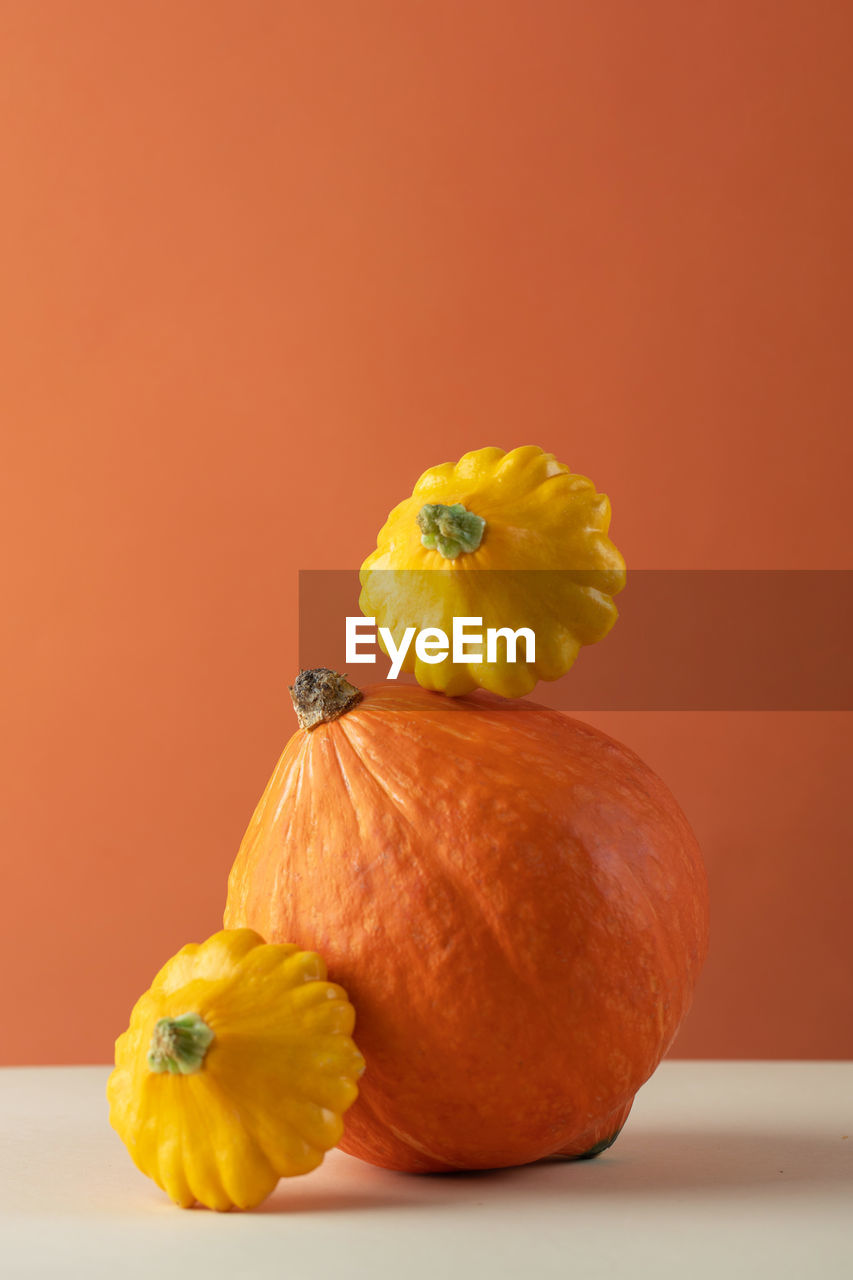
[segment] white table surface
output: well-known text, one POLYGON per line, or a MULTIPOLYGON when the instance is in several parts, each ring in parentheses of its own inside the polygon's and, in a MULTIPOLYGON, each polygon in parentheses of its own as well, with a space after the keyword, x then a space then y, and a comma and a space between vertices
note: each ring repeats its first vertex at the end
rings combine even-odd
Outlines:
POLYGON ((382 1171, 334 1151, 313 1175, 283 1181, 261 1209, 246 1214, 180 1210, 136 1170, 107 1121, 104 1089, 107 1067, 0 1069, 0 1276, 80 1276, 195 1280, 242 1279, 331 1280, 476 1280, 480 1277, 665 1278, 853 1278, 853 1063, 709 1063, 665 1062, 639 1095, 629 1122, 614 1147, 596 1160, 533 1166, 484 1174, 416 1176, 382 1171))

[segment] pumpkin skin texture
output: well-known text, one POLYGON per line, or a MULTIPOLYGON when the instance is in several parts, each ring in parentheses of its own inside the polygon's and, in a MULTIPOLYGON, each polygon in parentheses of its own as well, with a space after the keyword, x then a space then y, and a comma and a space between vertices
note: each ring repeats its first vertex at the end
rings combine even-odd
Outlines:
POLYGON ((345 984, 359 1015, 359 1042, 369 1067, 340 1147, 373 1164, 409 1172, 491 1168, 589 1154, 608 1145, 623 1124, 637 1089, 654 1071, 687 1011, 707 946, 707 887, 701 855, 687 822, 667 788, 632 752, 588 725, 530 703, 508 703, 480 693, 451 700, 425 690, 387 684, 375 687, 337 718, 292 736, 255 811, 229 878, 226 925, 248 925, 272 939, 292 937, 326 955, 334 979, 345 984))
POLYGON ((201 945, 190 944, 170 959, 134 1007, 129 1028, 116 1041, 116 1065, 107 1085, 111 1121, 137 1166, 183 1208, 198 1202, 214 1210, 254 1207, 268 1195, 281 1177, 311 1172, 341 1137, 343 1112, 353 1103, 364 1062, 350 1036, 356 1015, 342 988, 327 981, 323 958, 292 945, 268 945, 251 929, 218 932, 201 945))
POLYGON ((413 674, 421 686, 455 696, 481 688, 511 699, 528 695, 539 680, 553 681, 568 672, 583 645, 595 643, 607 634, 618 617, 613 597, 626 585, 625 560, 609 538, 610 504, 587 477, 579 475, 535 445, 507 451, 488 447, 467 453, 459 461, 430 468, 418 479, 412 495, 392 510, 360 572, 362 613, 390 632, 397 648, 409 626, 417 632, 436 627, 450 637, 454 618, 483 618, 483 629, 528 628, 535 632, 535 658, 511 661, 501 640, 491 661, 486 650, 479 661, 424 661, 411 645, 400 668, 413 674))

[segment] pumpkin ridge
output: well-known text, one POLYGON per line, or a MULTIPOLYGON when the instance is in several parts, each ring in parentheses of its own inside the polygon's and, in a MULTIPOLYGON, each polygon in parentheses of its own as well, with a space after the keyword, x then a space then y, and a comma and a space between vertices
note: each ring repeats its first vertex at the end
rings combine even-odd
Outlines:
MULTIPOLYGON (((653 927, 657 914, 648 887, 643 884, 635 869, 624 857, 620 862, 619 880, 624 881, 626 872, 638 896, 642 900, 648 920, 653 927)), ((666 970, 666 989, 672 988, 671 973, 678 974, 678 965, 674 963, 671 940, 667 935, 665 949, 661 949, 660 942, 656 947, 656 956, 666 970)), ((645 1083, 655 1069, 653 1065, 640 1083, 645 1083)), ((660 1011, 661 1001, 659 997, 657 1002, 659 1034, 660 1032, 660 1011)), ((668 1045, 662 1043, 662 1052, 665 1052, 668 1045)))
MULTIPOLYGON (((401 801, 380 781, 374 768, 365 768, 364 772, 374 787, 392 803, 394 809, 415 837, 415 848, 419 845, 421 854, 426 851, 433 867, 455 895, 463 895, 470 887, 470 877, 452 867, 442 855, 441 847, 430 844, 424 845, 419 841, 420 832, 418 826, 401 807, 405 800, 401 801)), ((478 918, 484 926, 484 930, 492 944, 492 949, 497 955, 510 980, 515 979, 517 972, 517 957, 514 950, 509 949, 493 921, 482 908, 483 904, 480 899, 478 918)), ((346 736, 359 762, 364 754, 365 736, 361 737, 361 751, 346 736)))
MULTIPOLYGON (((340 777, 343 783, 359 834, 360 839, 362 838, 363 824, 363 819, 356 803, 352 784, 340 753, 337 733, 329 734, 329 739, 340 777)), ((343 735, 349 745, 349 739, 344 729, 343 735)), ((354 752, 356 760, 358 760, 358 753, 354 752)))
MULTIPOLYGON (((352 740, 346 730, 346 726, 342 726, 344 738, 353 754, 355 760, 361 767, 363 772, 386 799, 390 801, 394 811, 413 834, 417 834, 417 826, 405 810, 403 801, 380 781, 374 768, 367 767, 362 758, 364 754, 352 740)), ((337 742, 334 742, 334 750, 347 791, 355 809, 355 802, 351 784, 339 752, 337 742)), ((361 824, 360 815, 356 812, 356 819, 360 830, 361 824)), ((361 743, 365 743, 364 735, 361 735, 361 743)))
MULTIPOLYGON (((266 850, 272 832, 285 845, 288 841, 296 821, 299 806, 303 793, 303 782, 306 766, 309 762, 309 750, 310 740, 308 734, 301 734, 293 769, 295 776, 295 795, 291 795, 289 788, 283 784, 272 823, 268 833, 261 826, 258 835, 264 837, 258 860, 266 861, 268 857, 266 850), (288 801, 283 831, 280 830, 279 819, 288 801)), ((271 893, 271 900, 278 900, 281 894, 283 881, 287 878, 287 866, 279 859, 274 871, 271 893)), ((241 916, 245 919, 247 902, 243 902, 241 916)))
POLYGON ((459 1171, 464 1170, 465 1166, 440 1156, 410 1134, 389 1123, 388 1128, 392 1135, 399 1141, 409 1148, 421 1154, 435 1163, 443 1166, 448 1171, 459 1171))
MULTIPOLYGON (((409 837, 404 846, 405 856, 410 857, 413 863, 418 869, 420 876, 424 879, 423 864, 412 853, 413 847, 417 848, 419 831, 417 825, 403 807, 405 801, 397 798, 394 793, 384 786, 377 775, 376 769, 370 767, 364 761, 365 749, 368 740, 366 735, 361 734, 358 748, 346 731, 346 727, 342 726, 347 744, 352 752, 356 764, 360 766, 360 772, 367 781, 369 786, 390 802, 393 812, 409 833, 409 837)), ((428 854, 437 872, 452 894, 459 886, 447 867, 437 856, 436 851, 430 847, 428 854)), ((361 831, 361 816, 355 804, 354 792, 347 785, 359 828, 361 831)), ((399 848, 395 848, 395 853, 399 859, 399 848)), ((340 761, 336 745, 335 752, 340 761)), ((341 764, 342 772, 346 772, 341 764)), ((365 841, 363 849, 368 845, 365 841)))
MULTIPOLYGON (((357 746, 347 730, 364 729, 363 718, 345 717, 338 722, 360 766, 368 756, 373 766, 362 769, 374 787, 392 803, 395 813, 400 816, 415 839, 414 847, 418 852, 415 862, 424 878, 422 855, 428 856, 432 868, 431 881, 437 876, 447 888, 451 896, 463 900, 473 895, 476 902, 477 944, 479 950, 486 947, 494 958, 492 969, 497 964, 504 977, 494 977, 494 987, 507 986, 511 989, 535 990, 536 972, 527 965, 526 959, 504 935, 499 922, 500 908, 484 893, 476 888, 476 865, 462 862, 456 865, 446 856, 448 844, 423 844, 419 827, 403 808, 406 799, 399 800, 382 782, 377 775, 378 760, 372 750, 371 734, 361 732, 357 746)), ((451 704, 447 707, 435 708, 438 714, 431 717, 431 727, 454 738, 467 739, 467 733, 457 722, 465 716, 466 704, 451 704)), ((509 762, 510 750, 508 745, 501 755, 509 762)), ((506 713, 496 710, 498 716, 520 714, 516 712, 506 713)), ((362 1091, 371 1089, 369 1081, 362 1091)))
MULTIPOLYGON (((296 771, 296 794, 295 799, 297 804, 301 797, 302 783, 302 774, 309 745, 308 737, 306 735, 299 740, 297 752, 293 760, 289 762, 289 769, 296 771)), ((283 777, 279 785, 281 794, 270 824, 273 828, 277 824, 288 795, 286 784, 287 778, 283 777)), ((265 816, 261 813, 261 819, 265 816)))

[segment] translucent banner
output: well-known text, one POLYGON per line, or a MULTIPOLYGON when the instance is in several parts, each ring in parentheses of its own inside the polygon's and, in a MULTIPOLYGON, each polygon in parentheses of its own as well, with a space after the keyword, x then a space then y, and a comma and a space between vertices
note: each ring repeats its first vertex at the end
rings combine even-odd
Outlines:
MULTIPOLYGON (((567 710, 853 710, 853 570, 632 570, 615 600, 619 618, 601 641, 583 645, 567 674, 538 682, 531 698, 545 706, 567 710)), ((389 614, 377 617, 375 628, 365 623, 359 603, 361 587, 357 570, 304 570, 299 575, 299 662, 302 669, 322 666, 345 672, 360 687, 387 680, 393 664, 380 647, 379 627, 384 623, 398 651, 407 629, 414 629, 407 651, 412 659, 419 630, 448 631, 446 662, 452 662, 452 617, 447 611, 448 585, 452 585, 453 615, 467 617, 465 654, 489 659, 487 628, 495 622, 512 630, 524 628, 535 632, 535 662, 550 673, 561 644, 571 650, 573 619, 584 618, 573 630, 593 635, 596 613, 607 609, 606 585, 582 571, 377 571, 371 584, 371 599, 379 599, 389 614), (353 637, 361 662, 348 661, 348 624, 351 659, 353 637), (474 618, 484 619, 479 640, 474 618), (524 601, 530 601, 530 618, 524 616, 524 601)), ((430 679, 443 648, 433 633, 422 642, 421 651, 431 658, 430 679)), ((507 636, 497 636, 491 653, 507 664, 507 636)), ((525 662, 525 635, 515 640, 515 661, 525 662)), ((402 668, 397 683, 412 683, 414 676, 402 668)))

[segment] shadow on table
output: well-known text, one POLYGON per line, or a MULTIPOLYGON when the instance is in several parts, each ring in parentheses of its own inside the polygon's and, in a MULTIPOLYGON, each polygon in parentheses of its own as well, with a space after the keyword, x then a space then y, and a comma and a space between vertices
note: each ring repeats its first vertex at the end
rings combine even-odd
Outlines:
POLYGON ((544 1165, 535 1167, 557 1169, 566 1179, 560 1186, 576 1194, 588 1191, 596 1193, 604 1186, 618 1193, 692 1193, 703 1190, 711 1192, 776 1187, 794 1182, 819 1189, 849 1184, 853 1176, 853 1142, 842 1137, 841 1126, 836 1137, 810 1136, 792 1132, 688 1130, 679 1132, 624 1134, 622 1141, 594 1161, 544 1165))
POLYGON ((637 1196, 664 1193, 670 1195, 752 1190, 782 1192, 788 1187, 823 1189, 850 1185, 853 1180, 853 1139, 843 1139, 841 1127, 835 1138, 786 1133, 706 1131, 625 1134, 613 1147, 594 1160, 550 1161, 506 1169, 418 1175, 389 1172, 349 1159, 345 1187, 301 1186, 297 1192, 285 1179, 256 1213, 346 1212, 367 1209, 412 1209, 451 1205, 495 1205, 532 1195, 540 1203, 566 1198, 637 1196))
MULTIPOLYGON (((437 1202, 433 1200, 426 1200, 419 1195, 387 1194, 382 1186, 377 1183, 368 1169, 363 1177, 373 1183, 363 1191, 319 1187, 300 1189, 298 1195, 286 1179, 282 1180, 268 1199, 255 1208, 243 1213, 263 1215, 289 1215, 358 1212, 366 1210, 399 1209, 410 1209, 437 1202)), ((399 1179, 401 1191, 407 1178, 406 1174, 394 1174, 386 1172, 388 1178, 399 1179)), ((359 1175, 353 1177, 354 1183, 359 1175)))

